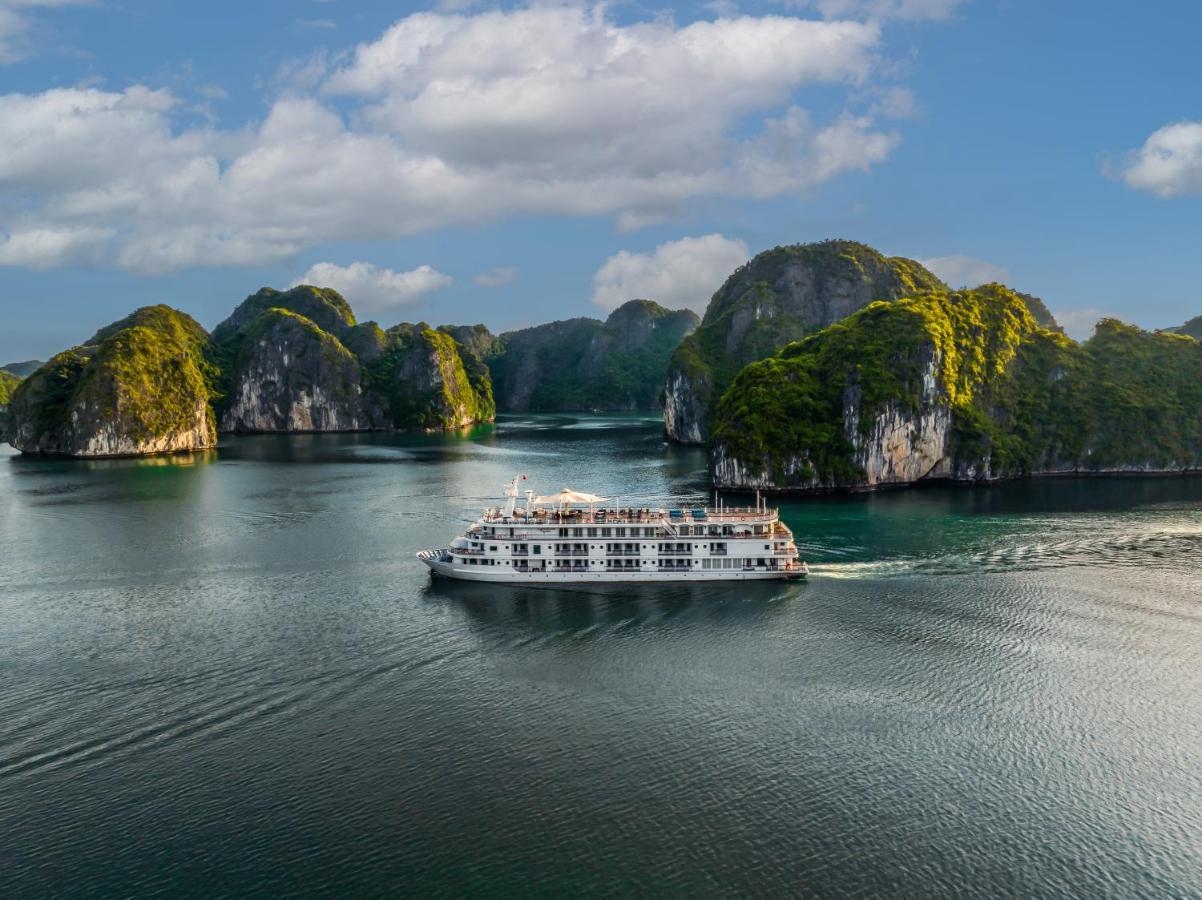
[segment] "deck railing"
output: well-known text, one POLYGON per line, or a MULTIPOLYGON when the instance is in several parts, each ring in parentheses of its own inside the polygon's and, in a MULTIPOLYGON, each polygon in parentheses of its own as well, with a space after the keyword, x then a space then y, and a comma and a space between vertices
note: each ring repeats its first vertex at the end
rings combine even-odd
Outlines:
POLYGON ((705 508, 700 516, 693 516, 694 509, 687 507, 678 510, 660 509, 591 510, 571 509, 564 511, 540 508, 534 510, 528 515, 519 510, 509 517, 504 517, 502 509, 496 508, 486 510, 483 516, 484 521, 492 523, 519 524, 525 521, 533 521, 541 523, 615 525, 656 525, 667 522, 675 526, 690 524, 729 524, 752 521, 763 522, 777 521, 778 515, 776 509, 758 510, 753 507, 737 507, 705 508))

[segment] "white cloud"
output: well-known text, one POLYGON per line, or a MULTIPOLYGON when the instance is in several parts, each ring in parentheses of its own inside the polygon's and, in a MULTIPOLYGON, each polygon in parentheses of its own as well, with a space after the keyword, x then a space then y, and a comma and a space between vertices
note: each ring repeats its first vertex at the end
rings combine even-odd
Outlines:
POLYGON ((992 282, 1005 283, 1011 276, 1006 269, 983 260, 963 255, 951 255, 919 261, 928 269, 953 288, 966 287, 973 287, 992 282))
POLYGON ((1069 337, 1079 341, 1085 340, 1092 336, 1096 323, 1105 318, 1122 318, 1115 314, 1102 311, 1095 308, 1081 308, 1077 309, 1058 309, 1053 311, 1053 316, 1069 337))
MULTIPOLYGON (((763 198, 798 192, 848 171, 867 169, 885 159, 900 138, 877 128, 871 116, 846 113, 819 123, 795 103, 806 84, 842 85, 851 99, 862 95, 880 52, 880 28, 875 22, 806 20, 784 16, 738 17, 679 26, 664 18, 618 26, 598 7, 538 6, 458 15, 420 13, 402 18, 376 41, 360 45, 332 75, 324 54, 282 75, 290 85, 261 122, 236 130, 177 126, 185 110, 170 92, 136 85, 121 91, 73 88, 0 96, 0 196, 10 234, 108 234, 95 258, 135 272, 158 273, 189 267, 272 263, 322 242, 393 239, 442 227, 519 215, 612 216, 621 230, 669 219, 693 199, 718 196, 763 198), (327 91, 342 94, 339 113, 310 93, 322 78, 327 91)), ((49 244, 10 239, 3 264, 47 266, 76 262, 81 248, 65 239, 57 261, 49 244)))
POLYGON ((499 287, 514 283, 518 279, 519 271, 516 267, 496 267, 476 274, 473 278, 474 285, 485 287, 499 287))
POLYGON ((813 6, 826 18, 840 18, 849 17, 871 19, 933 20, 949 19, 966 0, 793 0, 785 5, 813 6))
POLYGON ((1163 198, 1202 193, 1202 122, 1183 121, 1162 127, 1149 136, 1142 147, 1130 155, 1120 174, 1130 187, 1151 192, 1163 198))
POLYGON ((409 271, 399 272, 358 261, 344 267, 328 262, 317 263, 292 284, 304 284, 332 288, 342 294, 354 307, 372 310, 386 310, 415 303, 428 293, 451 286, 453 278, 427 265, 409 271))
POLYGON ((65 259, 74 262, 99 262, 102 251, 112 234, 111 230, 92 227, 74 228, 33 228, 26 230, 19 230, 0 236, 0 265, 22 265, 31 269, 43 269, 61 265, 65 259))
POLYGON ((92 0, 0 0, 0 64, 8 64, 19 61, 30 55, 32 48, 32 37, 41 22, 35 14, 35 10, 87 4, 92 0))
POLYGON ((902 119, 913 118, 921 114, 921 108, 914 94, 909 88, 898 86, 892 86, 879 90, 877 99, 872 106, 872 111, 876 114, 887 118, 902 119))
POLYGON ((661 244, 651 253, 634 253, 624 250, 606 260, 593 277, 593 303, 610 311, 631 299, 651 299, 671 309, 686 307, 703 314, 712 295, 733 271, 749 259, 750 253, 745 242, 716 234, 686 238, 661 244))

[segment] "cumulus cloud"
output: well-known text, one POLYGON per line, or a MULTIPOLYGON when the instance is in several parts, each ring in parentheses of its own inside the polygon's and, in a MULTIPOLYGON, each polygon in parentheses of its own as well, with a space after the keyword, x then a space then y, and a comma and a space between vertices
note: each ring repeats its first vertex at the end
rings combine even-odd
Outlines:
POLYGON ((863 170, 884 161, 900 138, 877 127, 872 116, 848 112, 817 122, 797 104, 801 89, 810 84, 836 85, 861 96, 880 54, 881 27, 874 21, 811 21, 787 16, 735 17, 678 25, 666 19, 617 25, 598 7, 539 5, 528 8, 467 14, 419 13, 404 18, 333 66, 323 57, 274 104, 262 121, 237 130, 178 126, 185 111, 172 93, 138 85, 117 92, 73 87, 0 97, 0 199, 7 207, 1 263, 44 266, 71 263, 103 243, 95 258, 134 272, 157 273, 188 267, 271 263, 323 242, 391 239, 443 227, 520 215, 612 216, 621 230, 668 219, 692 199, 717 196, 764 198, 797 192, 848 171, 863 170), (317 78, 327 95, 339 95, 338 109, 312 91, 317 78), (89 235, 57 244, 44 236, 89 235))
POLYGON ((1130 187, 1151 192, 1165 198, 1202 193, 1202 122, 1183 121, 1162 127, 1149 136, 1142 147, 1131 154, 1121 172, 1123 179, 1130 187))
POLYGON ((479 273, 474 276, 473 281, 475 285, 489 288, 503 286, 516 282, 520 271, 515 267, 497 267, 479 273))
POLYGON ((304 284, 332 288, 342 294, 356 308, 386 310, 415 303, 428 293, 450 286, 453 278, 425 264, 409 271, 398 272, 358 260, 346 267, 327 262, 316 263, 292 285, 304 284))
POLYGON ((928 269, 949 285, 953 287, 971 287, 994 282, 1003 283, 1009 280, 1010 275, 1006 269, 983 260, 963 255, 951 255, 919 261, 928 269))
POLYGON ((750 253, 745 242, 716 233, 703 236, 686 238, 661 244, 652 253, 634 253, 624 250, 606 260, 593 277, 593 302, 604 309, 611 310, 631 299, 650 299, 672 309, 687 307, 702 315, 712 295, 732 272, 749 259, 750 253))

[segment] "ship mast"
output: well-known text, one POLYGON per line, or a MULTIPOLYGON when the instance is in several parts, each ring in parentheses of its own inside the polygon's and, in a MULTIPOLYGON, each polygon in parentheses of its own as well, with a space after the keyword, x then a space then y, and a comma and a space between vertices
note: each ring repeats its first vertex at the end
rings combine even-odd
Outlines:
POLYGON ((503 517, 510 518, 513 516, 518 495, 518 487, 519 481, 525 477, 521 475, 515 475, 504 491, 506 502, 503 509, 503 517))

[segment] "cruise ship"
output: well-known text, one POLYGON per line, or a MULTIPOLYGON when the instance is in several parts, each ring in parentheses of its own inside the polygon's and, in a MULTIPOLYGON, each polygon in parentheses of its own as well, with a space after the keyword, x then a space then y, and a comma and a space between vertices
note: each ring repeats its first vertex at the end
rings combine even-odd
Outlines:
POLYGON ((556 494, 536 496, 534 491, 525 490, 525 505, 518 507, 519 483, 526 477, 518 475, 506 486, 504 506, 489 508, 446 548, 420 551, 417 555, 437 576, 474 581, 522 583, 561 582, 623 582, 800 579, 809 574, 806 564, 800 560, 791 530, 780 521, 778 512, 758 499, 755 507, 701 506, 662 508, 623 506, 599 496, 564 488, 556 494))

